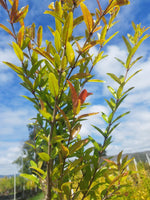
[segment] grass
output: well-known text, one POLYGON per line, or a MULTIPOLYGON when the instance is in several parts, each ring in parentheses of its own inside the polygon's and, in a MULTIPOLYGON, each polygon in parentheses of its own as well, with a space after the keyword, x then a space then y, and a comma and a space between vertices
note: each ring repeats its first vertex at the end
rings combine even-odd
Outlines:
POLYGON ((39 193, 39 194, 33 197, 28 199, 29 200, 43 200, 44 196, 43 193, 39 193))

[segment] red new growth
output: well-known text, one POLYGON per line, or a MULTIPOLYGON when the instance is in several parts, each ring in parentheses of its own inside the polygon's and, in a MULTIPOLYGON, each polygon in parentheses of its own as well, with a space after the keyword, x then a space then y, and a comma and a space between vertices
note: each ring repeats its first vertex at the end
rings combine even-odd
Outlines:
POLYGON ((93 93, 88 93, 86 89, 83 90, 79 95, 80 96, 78 96, 76 91, 74 87, 70 81, 67 81, 69 85, 71 91, 71 95, 72 99, 73 107, 74 114, 78 114, 79 110, 78 110, 81 104, 82 105, 86 99, 86 97, 92 94, 93 93))
POLYGON ((78 98, 79 99, 81 100, 81 106, 83 104, 87 96, 88 97, 90 95, 94 94, 92 93, 88 93, 86 89, 84 89, 80 94, 78 98))

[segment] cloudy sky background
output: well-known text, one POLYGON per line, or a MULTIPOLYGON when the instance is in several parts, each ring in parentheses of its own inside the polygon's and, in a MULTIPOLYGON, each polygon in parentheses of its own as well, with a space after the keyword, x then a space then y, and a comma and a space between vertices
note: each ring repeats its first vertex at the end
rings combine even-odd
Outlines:
MULTIPOLYGON (((20 80, 13 71, 3 64, 2 61, 8 61, 17 65, 18 64, 16 56, 8 43, 11 43, 11 38, 0 29, 0 108, 0 174, 5 175, 12 174, 18 170, 16 166, 11 164, 21 153, 21 148, 24 141, 28 139, 28 132, 27 125, 30 121, 31 118, 35 116, 36 112, 30 103, 20 95, 25 95, 28 93, 19 84, 20 80)), ((107 153, 110 155, 119 153, 122 149, 125 152, 132 152, 150 150, 150 68, 150 39, 147 39, 142 45, 138 51, 137 56, 142 55, 143 59, 136 64, 135 70, 142 69, 144 70, 131 80, 128 86, 135 86, 135 88, 122 104, 120 112, 131 110, 131 113, 123 119, 121 125, 113 132, 113 143, 108 148, 107 153)), ((109 55, 108 57, 95 67, 93 73, 97 75, 95 76, 107 82, 103 84, 94 84, 91 86, 87 85, 89 92, 94 92, 93 96, 88 97, 88 100, 92 102, 93 105, 87 108, 86 112, 92 112, 96 111, 108 113, 110 112, 103 98, 109 98, 109 93, 106 86, 112 84, 111 79, 105 74, 108 72, 112 72, 118 74, 122 73, 122 68, 118 62, 113 58, 116 57, 125 60, 127 53, 124 43, 122 41, 122 35, 127 35, 128 32, 133 33, 131 23, 132 20, 136 23, 142 23, 142 26, 150 26, 150 14, 149 10, 150 4, 149 0, 131 0, 131 4, 126 7, 122 7, 118 17, 120 21, 110 32, 110 35, 119 29, 119 34, 109 43, 105 49, 105 54, 109 55)), ((51 37, 47 28, 47 25, 53 24, 51 18, 43 13, 51 1, 45 0, 25 0, 27 1, 20 0, 20 7, 29 4, 29 13, 26 21, 26 25, 30 25, 33 21, 38 25, 44 25, 44 37, 50 40, 51 37)), ((90 125, 91 123, 102 128, 106 127, 100 116, 100 115, 96 116, 93 116, 83 123, 81 134, 84 137, 91 135, 100 142, 102 138, 100 136, 90 125)), ((97 6, 96 0, 86 0, 85 3, 92 12, 97 6)), ((7 24, 6 20, 6 16, 1 7, 0 8, 0 23, 7 24)), ((95 47, 92 52, 98 52, 95 47)), ((107 2, 103 0, 102 3, 105 9, 103 2, 107 2)), ((150 34, 150 31, 146 32, 150 34)))

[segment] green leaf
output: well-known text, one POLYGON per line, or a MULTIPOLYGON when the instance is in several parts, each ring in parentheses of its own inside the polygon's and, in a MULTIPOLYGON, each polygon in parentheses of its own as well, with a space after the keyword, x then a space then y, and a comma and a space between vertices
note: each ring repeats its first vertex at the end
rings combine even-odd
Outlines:
POLYGON ((59 15, 53 11, 46 10, 44 13, 45 14, 49 14, 56 18, 57 19, 61 22, 64 23, 64 21, 62 17, 59 16, 61 15, 59 15))
POLYGON ((67 42, 66 45, 66 53, 68 61, 70 64, 73 64, 75 60, 75 54, 71 44, 69 43, 71 42, 67 42))
POLYGON ((22 173, 21 172, 20 176, 28 179, 32 181, 33 181, 38 184, 39 182, 38 178, 34 175, 32 174, 33 175, 22 173))
POLYGON ((76 73, 78 74, 74 74, 74 75, 70 77, 70 80, 79 79, 87 78, 91 76, 89 73, 76 73))
POLYGON ((42 110, 40 109, 39 111, 45 119, 49 120, 50 122, 52 119, 52 115, 44 109, 42 110))
POLYGON ((128 52, 129 54, 131 52, 132 48, 132 47, 128 40, 123 36, 122 37, 126 45, 128 52))
POLYGON ((119 62, 126 68, 126 67, 125 63, 121 60, 119 58, 115 57, 115 59, 119 62))
POLYGON ((114 37, 120 32, 118 31, 116 32, 106 40, 105 39, 104 45, 105 45, 114 37))
POLYGON ((108 118, 106 114, 102 112, 102 117, 105 121, 106 122, 108 123, 108 118))
POLYGON ((22 74, 23 76, 23 71, 21 67, 17 67, 17 66, 11 63, 7 62, 4 61, 3 63, 7 65, 12 69, 19 74, 22 74))
POLYGON ((96 126, 92 125, 95 129, 105 137, 106 135, 106 133, 101 130, 101 129, 96 126))
POLYGON ((45 173, 43 170, 35 166, 31 166, 30 168, 35 170, 41 174, 44 175, 45 173))
POLYGON ((44 161, 48 162, 50 160, 50 156, 46 153, 44 152, 40 152, 42 153, 38 153, 39 157, 44 161))
POLYGON ((133 56, 137 50, 144 40, 148 38, 150 36, 147 34, 145 35, 144 35, 132 49, 128 56, 126 63, 127 70, 128 68, 129 70, 130 63, 133 56))
MULTIPOLYGON (((87 137, 90 139, 88 140, 92 142, 95 148, 99 151, 101 151, 102 150, 100 145, 97 143, 95 139, 90 136, 87 137)), ((97 127, 96 129, 98 130, 97 127)), ((93 125, 93 127, 94 127, 94 126, 93 125)))
POLYGON ((130 68, 139 60, 144 56, 141 56, 139 57, 130 64, 129 68, 130 68))
POLYGON ((71 186, 72 182, 66 182, 61 185, 61 190, 68 196, 70 196, 71 190, 71 186))
POLYGON ((128 78, 125 83, 126 83, 133 77, 138 73, 143 70, 141 69, 137 71, 128 78))
POLYGON ((24 143, 30 146, 34 149, 36 148, 34 145, 27 142, 24 143))
POLYGON ((121 84, 118 89, 117 92, 117 97, 119 100, 122 96, 123 88, 124 84, 121 84))
POLYGON ((70 155, 71 155, 80 149, 85 145, 88 143, 88 139, 84 139, 86 140, 81 140, 77 142, 74 143, 69 149, 70 155))
POLYGON ((58 53, 60 52, 61 48, 61 42, 60 35, 57 29, 55 32, 55 35, 54 40, 56 49, 58 53))
POLYGON ((21 62, 23 62, 24 57, 23 52, 19 46, 17 46, 19 45, 14 42, 12 42, 12 45, 15 53, 21 62))
POLYGON ((38 47, 34 49, 35 52, 41 55, 47 59, 54 65, 54 58, 50 56, 50 54, 45 51, 41 48, 38 48, 38 47))
POLYGON ((49 80, 48 78, 49 86, 48 84, 49 88, 49 89, 53 96, 56 97, 58 96, 59 90, 58 81, 53 73, 50 73, 49 76, 49 80))
POLYGON ((59 69, 61 64, 60 55, 56 53, 54 57, 55 65, 56 69, 59 69))
POLYGON ((104 83, 105 81, 97 79, 91 79, 87 81, 90 82, 95 82, 104 83))
POLYGON ((112 124, 120 119, 126 115, 130 113, 130 111, 127 112, 120 115, 114 120, 113 120, 112 124))
POLYGON ((106 35, 107 31, 107 23, 103 28, 101 32, 100 38, 101 40, 105 40, 106 35))
POLYGON ((121 81, 115 74, 111 73, 107 73, 107 75, 108 75, 119 84, 121 84, 121 81))
POLYGON ((75 160, 69 165, 67 170, 72 171, 76 166, 77 168, 78 163, 79 165, 80 163, 83 159, 81 156, 80 158, 75 160))
POLYGON ((64 119, 69 132, 70 132, 71 128, 71 125, 67 116, 63 110, 58 107, 57 107, 60 112, 63 116, 64 119))
POLYGON ((69 41, 70 37, 71 38, 73 30, 73 14, 74 13, 70 12, 67 17, 63 28, 63 33, 62 38, 65 45, 66 45, 67 41, 69 41))
POLYGON ((37 167, 37 164, 34 162, 36 161, 30 160, 30 165, 34 167, 37 167))
POLYGON ((110 86, 107 86, 107 87, 114 97, 117 99, 117 94, 115 90, 110 86))
POLYGON ((114 125, 110 130, 108 135, 110 135, 114 129, 118 126, 119 126, 120 123, 118 123, 114 125))
POLYGON ((104 56, 103 55, 104 51, 100 51, 102 52, 98 53, 97 57, 96 55, 95 58, 93 62, 93 66, 94 66, 102 59, 103 59, 104 56))
POLYGON ((105 100, 110 108, 111 108, 112 112, 114 109, 114 104, 112 104, 112 102, 107 100, 106 98, 105 100))

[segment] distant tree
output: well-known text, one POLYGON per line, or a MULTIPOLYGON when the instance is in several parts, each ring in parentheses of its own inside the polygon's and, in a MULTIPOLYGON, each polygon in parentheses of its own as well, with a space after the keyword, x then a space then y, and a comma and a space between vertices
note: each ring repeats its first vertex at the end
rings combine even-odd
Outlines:
POLYGON ((29 124, 28 127, 29 135, 29 139, 26 141, 24 143, 22 147, 22 152, 20 156, 13 162, 13 164, 17 164, 20 168, 19 172, 23 173, 27 173, 31 174, 32 172, 32 170, 30 168, 31 164, 30 163, 31 160, 35 162, 36 163, 38 162, 38 158, 37 151, 40 151, 40 147, 41 146, 37 145, 38 140, 36 135, 39 131, 40 129, 41 128, 36 125, 33 125, 29 124))

